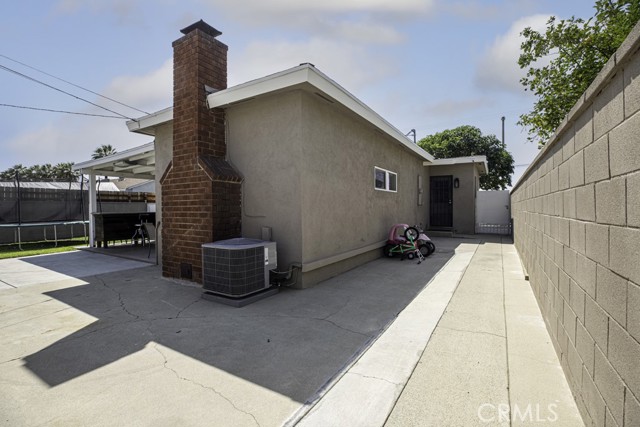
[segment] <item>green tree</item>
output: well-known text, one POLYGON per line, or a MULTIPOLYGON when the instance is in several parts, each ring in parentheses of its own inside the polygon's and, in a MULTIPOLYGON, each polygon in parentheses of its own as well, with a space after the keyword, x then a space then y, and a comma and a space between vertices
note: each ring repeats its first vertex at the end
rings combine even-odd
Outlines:
POLYGON ((550 18, 543 34, 528 27, 521 33, 525 39, 521 46, 521 52, 518 62, 520 67, 527 70, 527 75, 520 80, 526 91, 531 91, 537 98, 531 111, 520 116, 518 124, 527 128, 529 141, 544 145, 567 114, 627 36, 640 17, 640 0, 597 0, 594 7, 595 15, 587 20, 574 17, 564 20, 559 20, 555 17, 550 18))
POLYGON ((117 152, 115 148, 109 144, 104 144, 99 147, 95 149, 92 155, 92 159, 97 159, 111 155, 116 154, 116 151, 117 152))
POLYGON ((65 163, 59 163, 53 167, 53 175, 52 180, 59 182, 77 182, 80 174, 72 169, 74 162, 67 162, 65 163))
POLYGON ((21 177, 26 174, 26 169, 22 164, 18 164, 4 171, 0 172, 0 181, 11 181, 15 180, 17 174, 21 177))
POLYGON ((511 176, 514 170, 514 159, 495 135, 482 135, 480 129, 466 125, 425 137, 419 141, 418 145, 433 155, 436 159, 482 155, 487 157, 489 173, 480 176, 480 188, 487 190, 503 190, 511 185, 511 176))

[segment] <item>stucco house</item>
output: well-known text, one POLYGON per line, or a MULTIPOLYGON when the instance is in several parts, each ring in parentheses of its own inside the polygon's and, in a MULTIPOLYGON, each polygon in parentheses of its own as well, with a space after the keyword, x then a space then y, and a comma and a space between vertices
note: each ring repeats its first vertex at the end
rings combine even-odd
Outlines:
MULTIPOLYGON (((174 42, 174 99, 172 107, 127 123, 129 130, 155 137, 153 171, 156 181, 156 219, 159 225, 158 247, 164 275, 201 281, 201 244, 239 236, 277 241, 279 268, 285 269, 292 264, 302 265, 298 286, 307 287, 380 256, 389 228, 396 223, 421 223, 427 228, 474 234, 475 202, 480 174, 487 171, 485 156, 436 160, 379 115, 311 64, 307 63, 227 89, 227 47, 216 38, 222 33, 200 21, 182 30, 183 36, 174 42)), ((115 169, 106 159, 75 165, 88 174, 104 174, 115 169)), ((136 162, 128 160, 120 170, 134 171, 136 162)))

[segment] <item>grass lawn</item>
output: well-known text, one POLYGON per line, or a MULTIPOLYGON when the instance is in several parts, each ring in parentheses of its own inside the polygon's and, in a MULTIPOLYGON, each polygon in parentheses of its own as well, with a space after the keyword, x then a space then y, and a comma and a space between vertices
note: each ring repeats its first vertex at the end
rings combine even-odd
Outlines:
POLYGON ((19 249, 18 244, 8 244, 0 245, 0 259, 13 258, 27 256, 47 254, 70 251, 77 250, 74 248, 85 244, 85 239, 83 237, 67 240, 59 240, 56 248, 56 243, 52 241, 46 241, 22 243, 22 250, 19 249))

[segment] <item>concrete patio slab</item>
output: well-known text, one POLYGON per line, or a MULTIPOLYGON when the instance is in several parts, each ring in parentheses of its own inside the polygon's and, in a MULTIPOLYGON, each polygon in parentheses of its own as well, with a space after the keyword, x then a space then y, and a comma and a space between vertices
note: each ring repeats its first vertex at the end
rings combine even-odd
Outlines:
POLYGON ((285 289, 279 294, 243 308, 229 307, 201 299, 200 287, 162 278, 157 266, 136 267, 140 265, 124 259, 100 259, 103 255, 82 252, 81 258, 68 257, 67 261, 22 259, 10 270, 0 263, 0 279, 12 283, 12 288, 0 290, 0 414, 7 425, 198 425, 282 425, 308 403, 316 401, 399 315, 450 258, 463 240, 445 239, 437 241, 438 251, 421 264, 397 259, 379 259, 304 291, 285 289), (16 275, 27 263, 35 270, 34 277, 16 275))

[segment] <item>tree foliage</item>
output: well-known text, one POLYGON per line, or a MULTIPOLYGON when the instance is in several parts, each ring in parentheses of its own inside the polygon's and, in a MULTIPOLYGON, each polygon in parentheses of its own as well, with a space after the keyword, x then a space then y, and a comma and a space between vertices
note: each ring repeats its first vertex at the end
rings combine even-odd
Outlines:
POLYGON ((514 159, 495 135, 482 135, 480 129, 467 125, 448 130, 428 136, 420 140, 418 144, 437 159, 446 158, 482 155, 486 156, 489 168, 489 173, 480 176, 480 188, 486 190, 503 190, 511 185, 511 176, 514 171, 514 159))
POLYGON ((95 149, 92 155, 92 159, 97 159, 111 155, 116 154, 116 151, 117 152, 115 148, 109 144, 104 144, 95 149))
POLYGON ((537 98, 531 111, 520 116, 518 124, 528 128, 528 140, 544 145, 567 114, 627 36, 640 17, 640 0, 597 0, 594 7, 595 15, 587 20, 574 17, 564 20, 559 20, 555 17, 549 18, 545 33, 538 32, 528 27, 522 33, 525 39, 521 46, 521 53, 518 63, 521 68, 528 69, 526 77, 522 78, 521 82, 525 89, 531 91, 537 98))
POLYGON ((16 165, 4 171, 0 172, 0 181, 14 181, 18 175, 19 180, 25 182, 77 182, 80 174, 72 169, 73 163, 69 162, 67 163, 60 163, 54 166, 50 164, 36 165, 26 167, 21 164, 16 165))

